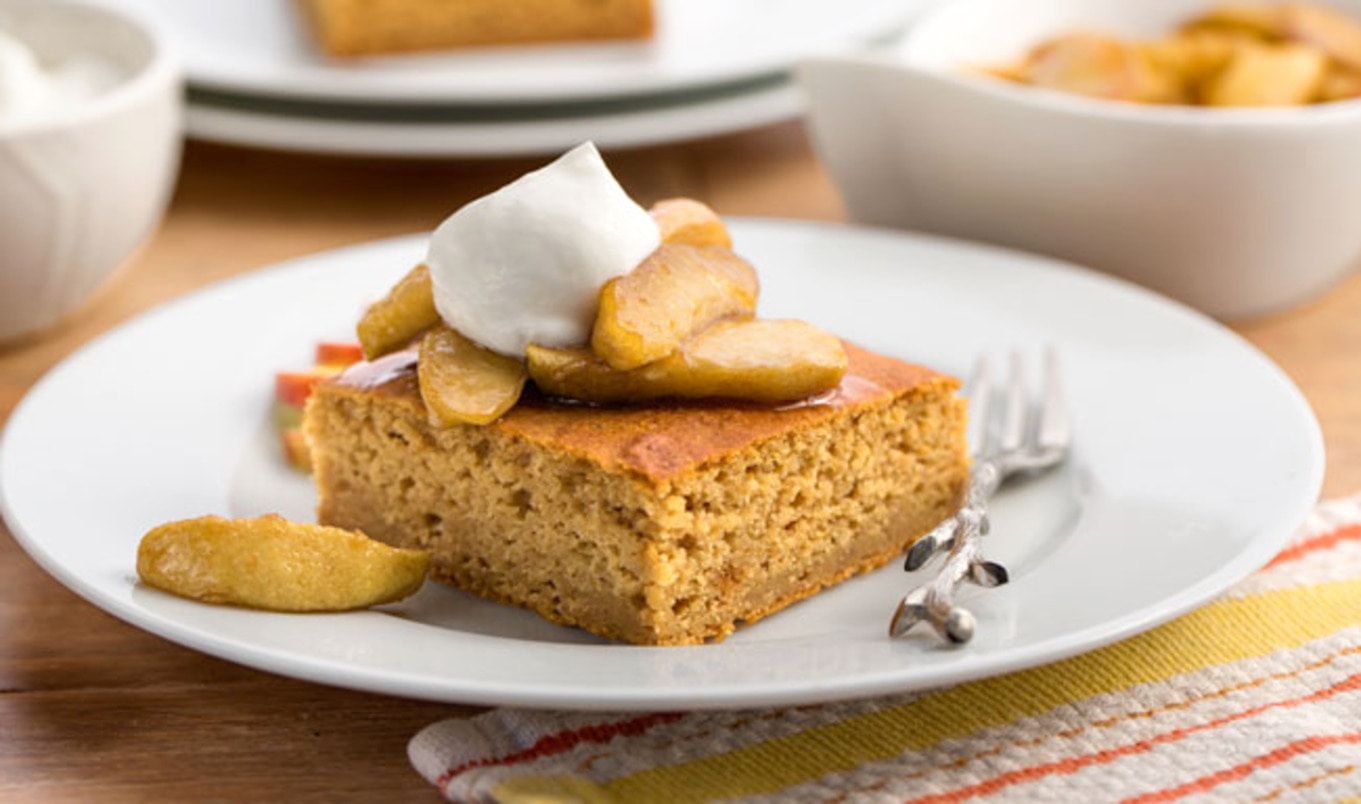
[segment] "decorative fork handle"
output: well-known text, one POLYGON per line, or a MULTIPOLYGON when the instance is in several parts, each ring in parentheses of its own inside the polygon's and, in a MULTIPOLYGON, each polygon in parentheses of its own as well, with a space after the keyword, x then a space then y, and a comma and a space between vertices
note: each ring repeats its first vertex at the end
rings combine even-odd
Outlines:
POLYGON ((1007 583, 1009 576, 1003 565, 983 559, 980 539, 989 529, 986 504, 1005 478, 1008 467, 996 460, 984 460, 976 464, 970 476, 969 487, 960 510, 913 544, 907 555, 905 570, 917 570, 942 549, 949 548, 947 559, 934 579, 908 593, 900 602, 890 623, 889 632, 891 637, 899 636, 920 622, 926 621, 942 636, 957 644, 970 641, 975 629, 975 619, 969 611, 953 604, 952 597, 955 590, 965 580, 989 588, 1007 583))
POLYGON ((994 458, 977 462, 970 474, 969 483, 962 506, 956 513, 942 522, 912 545, 907 554, 904 569, 909 572, 919 569, 941 550, 953 548, 960 537, 972 531, 979 535, 986 535, 988 528, 986 513, 986 503, 996 492, 1005 478, 1002 465, 994 458))
POLYGON ((989 364, 986 356, 979 358, 969 382, 970 423, 982 426, 967 438, 980 457, 976 460, 961 509, 911 546, 904 569, 914 572, 944 547, 950 552, 935 578, 908 593, 899 603, 888 628, 890 637, 898 637, 923 620, 956 645, 971 640, 976 624, 971 612, 954 605, 951 599, 958 586, 966 580, 988 588, 1004 584, 1010 579, 1005 568, 982 557, 980 538, 990 530, 986 503, 1008 477, 1017 473, 1038 474, 1064 463, 1070 450, 1071 438, 1057 355, 1052 346, 1045 351, 1045 378, 1038 407, 1027 403, 1024 357, 1018 351, 1011 355, 1011 379, 1002 398, 1003 406, 995 428, 988 414, 991 395, 989 364))

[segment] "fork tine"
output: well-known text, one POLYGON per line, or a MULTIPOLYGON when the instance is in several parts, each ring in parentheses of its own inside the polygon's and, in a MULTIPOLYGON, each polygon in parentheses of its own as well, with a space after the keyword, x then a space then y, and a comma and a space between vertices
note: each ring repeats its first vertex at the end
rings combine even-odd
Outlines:
POLYGON ((1069 445, 1071 438, 1070 424, 1063 392, 1061 370, 1057 350, 1052 344, 1045 349, 1045 381, 1037 437, 1038 444, 1044 447, 1065 448, 1069 445))
POLYGON ((966 442, 969 448, 971 457, 977 457, 983 454, 988 440, 989 409, 992 397, 990 362, 985 354, 977 359, 970 377, 965 387, 964 394, 969 399, 969 411, 966 434, 966 442))
POLYGON ((1000 450, 1017 450, 1022 444, 1025 436, 1027 400, 1024 356, 1017 350, 1011 354, 1011 369, 1002 415, 1002 429, 1000 439, 1000 450))

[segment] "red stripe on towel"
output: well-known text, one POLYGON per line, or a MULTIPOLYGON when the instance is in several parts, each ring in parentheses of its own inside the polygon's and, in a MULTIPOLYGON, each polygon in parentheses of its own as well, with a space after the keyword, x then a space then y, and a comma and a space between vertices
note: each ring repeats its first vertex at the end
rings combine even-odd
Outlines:
POLYGON ((1349 525, 1307 540, 1291 546, 1281 552, 1270 562, 1265 566, 1268 568, 1300 558, 1309 553, 1319 550, 1331 548, 1344 541, 1355 540, 1361 540, 1361 525, 1349 525))
POLYGON ((655 726, 676 721, 683 717, 683 713, 658 713, 626 720, 597 724, 547 735, 541 738, 528 748, 499 758, 488 757, 475 760, 445 771, 436 782, 443 793, 451 781, 461 774, 473 769, 516 764, 532 761, 567 751, 579 745, 589 743, 605 743, 619 736, 638 736, 655 726))
POLYGON ((912 799, 910 804, 941 804, 960 801, 975 796, 988 795, 1011 785, 1034 781, 1053 774, 1070 774, 1090 766, 1102 764, 1127 756, 1142 753, 1160 745, 1171 743, 1193 734, 1212 729, 1277 708, 1291 708, 1329 698, 1337 694, 1361 689, 1361 674, 1355 674, 1334 685, 1299 698, 1262 705, 1196 726, 1184 727, 1130 744, 1089 754, 1020 769, 971 786, 944 793, 912 799))
POLYGON ((1150 793, 1126 800, 1123 804, 1153 804, 1157 802, 1167 802, 1196 793, 1207 792, 1221 784, 1244 778, 1254 771, 1282 763, 1298 756, 1320 750, 1336 744, 1361 743, 1361 733, 1315 736, 1284 745, 1268 753, 1231 768, 1208 775, 1180 786, 1150 793))

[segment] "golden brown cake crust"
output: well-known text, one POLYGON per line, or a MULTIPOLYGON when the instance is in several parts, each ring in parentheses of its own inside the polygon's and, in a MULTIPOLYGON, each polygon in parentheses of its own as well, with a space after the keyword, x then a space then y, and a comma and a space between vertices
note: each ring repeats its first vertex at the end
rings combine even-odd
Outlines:
MULTIPOLYGON (((910 389, 936 385, 953 391, 958 381, 925 367, 913 365, 844 343, 848 358, 847 374, 838 388, 802 402, 776 407, 732 401, 651 403, 634 407, 601 407, 547 400, 528 393, 514 409, 490 426, 506 434, 523 437, 542 446, 589 460, 606 470, 633 473, 656 483, 668 481, 709 461, 720 459, 734 450, 841 415, 860 406, 883 404, 910 389)), ((359 364, 328 384, 336 392, 376 393, 419 409, 423 407, 414 371, 415 353, 399 353, 368 364, 359 364)))

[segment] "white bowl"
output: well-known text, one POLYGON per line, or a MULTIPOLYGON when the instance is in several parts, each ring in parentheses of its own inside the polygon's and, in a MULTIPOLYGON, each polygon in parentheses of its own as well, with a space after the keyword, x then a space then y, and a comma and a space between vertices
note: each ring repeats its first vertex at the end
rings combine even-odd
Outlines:
POLYGON ((150 234, 165 209, 178 168, 181 139, 181 82, 177 62, 154 27, 118 8, 81 0, 0 0, 0 28, 32 49, 40 60, 61 61, 77 54, 94 55, 119 66, 123 80, 97 97, 41 119, 0 123, 0 341, 49 326, 80 305, 150 234))
MULTIPOLYGON (((842 191, 850 216, 861 222, 929 231, 1048 254, 1128 278, 1222 318, 1240 318, 1280 309, 1317 295, 1354 269, 1361 252, 1361 100, 1297 108, 1232 110, 1138 105, 1084 98, 1005 82, 980 74, 978 67, 1006 63, 1050 35, 1075 29, 1098 29, 1128 37, 1155 38, 1213 3, 1209 0, 949 0, 924 14, 892 57, 823 58, 802 64, 797 73, 810 98, 810 122, 815 146, 842 191)), ((1341 9, 1361 19, 1361 0, 1334 0, 1341 9)))

